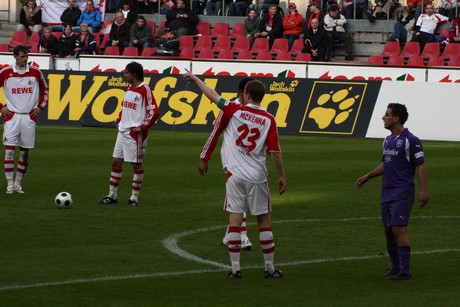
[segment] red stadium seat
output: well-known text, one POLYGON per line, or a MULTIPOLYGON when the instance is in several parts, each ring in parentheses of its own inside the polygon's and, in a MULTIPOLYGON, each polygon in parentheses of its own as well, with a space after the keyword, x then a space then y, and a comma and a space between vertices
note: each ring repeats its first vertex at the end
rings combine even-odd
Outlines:
POLYGON ((244 23, 235 23, 232 27, 230 34, 231 39, 232 38, 235 38, 244 36, 244 23))
POLYGON ((234 55, 232 51, 228 50, 223 50, 219 52, 217 57, 218 59, 222 59, 233 60, 234 59, 234 55))
POLYGON ((249 38, 242 36, 236 38, 234 43, 231 49, 233 52, 248 51, 250 48, 250 42, 249 38))
POLYGON ((406 42, 404 46, 402 53, 401 51, 401 56, 405 57, 406 58, 413 56, 419 56, 420 54, 420 46, 419 42, 415 42, 409 41, 411 42, 406 42))
POLYGON ((444 58, 438 56, 434 56, 429 58, 427 66, 444 66, 444 58))
POLYGON ((199 54, 198 58, 203 59, 214 59, 214 51, 210 49, 201 49, 199 54))
POLYGON ((459 57, 460 55, 460 44, 454 43, 446 45, 442 55, 444 58, 459 57))
POLYGON ((225 36, 223 37, 228 37, 229 33, 229 27, 228 23, 224 22, 216 22, 212 30, 211 36, 216 37, 220 37, 225 36))
POLYGON ((404 64, 404 57, 396 55, 397 56, 390 56, 388 60, 387 65, 399 66, 403 66, 404 64))
POLYGON ((38 48, 38 46, 36 45, 32 45, 30 48, 30 53, 39 53, 38 48))
POLYGON ((262 51, 258 52, 256 56, 256 60, 258 60, 267 61, 265 60, 271 61, 272 59, 272 54, 271 52, 267 52, 262 51))
POLYGON ((287 53, 289 50, 288 39, 284 38, 278 38, 276 39, 275 39, 272 46, 270 50, 273 53, 287 53))
POLYGON ((276 60, 283 61, 291 61, 292 59, 291 53, 278 53, 276 56, 276 60))
POLYGON ((156 27, 155 22, 151 20, 147 20, 147 24, 151 27, 152 31, 152 35, 155 36, 156 31, 156 27))
POLYGON ((303 48, 304 48, 304 40, 300 38, 295 40, 292 47, 290 51, 291 54, 296 54, 301 53, 303 48))
POLYGON ((211 33, 211 26, 209 22, 199 22, 196 27, 197 28, 197 32, 198 34, 203 35, 209 36, 211 33))
POLYGON ((262 38, 260 37, 255 39, 252 47, 250 50, 254 53, 264 51, 269 51, 269 40, 266 38, 262 38))
POLYGON ((28 42, 27 45, 30 46, 38 46, 40 41, 40 36, 39 32, 32 32, 28 42))
POLYGON ((301 53, 297 54, 297 55, 295 59, 295 61, 307 62, 311 61, 311 55, 308 53, 301 53))
POLYGON ((454 66, 459 67, 460 65, 460 58, 458 55, 457 57, 453 57, 449 58, 448 65, 449 66, 454 66))
POLYGON ((450 32, 449 28, 444 28, 440 30, 440 32, 439 36, 446 38, 446 39, 449 38, 450 34, 450 32))
POLYGON ((9 42, 9 46, 13 48, 17 46, 18 45, 27 45, 27 32, 23 31, 15 31, 12 36, 9 42))
POLYGON ((230 37, 226 36, 221 36, 217 38, 213 48, 211 48, 215 51, 230 50, 231 46, 231 42, 230 37))
POLYGON ((198 51, 206 49, 212 49, 212 37, 210 36, 199 36, 195 45, 194 50, 198 50, 198 51))
POLYGON ((400 47, 399 42, 395 42, 391 41, 392 42, 386 42, 384 46, 384 48, 381 54, 379 55, 386 57, 388 57, 401 54, 400 53, 400 47))
POLYGON ((137 47, 125 47, 122 53, 123 56, 132 56, 137 57, 139 55, 139 51, 137 47))
POLYGON ((367 64, 379 65, 383 65, 384 63, 384 61, 383 56, 378 55, 368 56, 367 64))
POLYGON ((186 48, 182 48, 184 49, 181 49, 179 56, 181 58, 189 59, 193 59, 195 56, 195 51, 192 49, 186 48))
POLYGON ((424 62, 424 58, 420 56, 417 56, 413 55, 408 58, 407 66, 425 66, 424 62))
POLYGON ((111 26, 114 21, 113 19, 105 19, 103 23, 101 28, 99 32, 103 34, 109 34, 111 26))
POLYGON ((142 52, 141 56, 145 57, 146 56, 153 56, 157 49, 156 47, 147 47, 149 48, 144 48, 142 51, 142 52))
POLYGON ((109 46, 105 48, 104 55, 116 55, 116 56, 120 55, 120 48, 116 46, 109 46))
POLYGON ((194 36, 188 35, 183 35, 179 37, 179 49, 183 49, 185 48, 189 49, 193 49, 194 45, 194 36))
POLYGON ((7 44, 0 44, 0 52, 9 52, 9 45, 7 44))
POLYGON ((110 40, 110 38, 109 34, 103 34, 103 38, 101 43, 100 44, 99 49, 105 49, 105 45, 108 40, 110 40))
POLYGON ((237 55, 237 59, 250 60, 254 59, 253 58, 253 53, 250 51, 239 51, 237 55))
POLYGON ((162 20, 164 21, 161 21, 159 25, 158 24, 157 32, 160 30, 165 27, 167 21, 166 20, 162 20))
POLYGON ((438 57, 440 54, 440 43, 436 42, 429 42, 431 43, 426 43, 421 55, 421 56, 425 58, 438 57))

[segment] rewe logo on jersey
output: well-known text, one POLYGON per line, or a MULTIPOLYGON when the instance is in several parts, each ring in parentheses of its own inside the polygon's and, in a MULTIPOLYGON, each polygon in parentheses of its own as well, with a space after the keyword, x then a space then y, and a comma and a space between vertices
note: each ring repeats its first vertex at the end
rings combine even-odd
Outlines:
POLYGON ((367 83, 338 82, 316 81, 313 85, 302 123, 300 132, 305 133, 340 134, 353 134, 367 87, 367 83))

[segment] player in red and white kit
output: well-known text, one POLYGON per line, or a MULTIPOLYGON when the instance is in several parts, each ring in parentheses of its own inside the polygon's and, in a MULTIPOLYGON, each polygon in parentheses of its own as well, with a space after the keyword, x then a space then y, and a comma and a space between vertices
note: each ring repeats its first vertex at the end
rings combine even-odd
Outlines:
POLYGON ((154 124, 159 116, 159 111, 155 99, 151 90, 144 81, 143 66, 136 62, 131 62, 126 66, 124 77, 129 84, 122 102, 122 109, 117 120, 118 132, 117 139, 114 148, 112 159, 112 168, 110 177, 109 194, 98 203, 103 204, 117 204, 119 183, 122 177, 122 166, 124 161, 131 162, 134 172, 132 183, 132 194, 128 201, 128 205, 134 206, 137 205, 139 192, 142 184, 144 175, 143 160, 147 144, 148 129, 154 124))
POLYGON ((184 80, 196 82, 206 97, 219 106, 230 119, 227 127, 224 131, 224 146, 228 147, 227 160, 227 172, 226 195, 224 208, 229 214, 229 222, 230 228, 228 238, 228 249, 233 269, 229 273, 229 278, 241 278, 240 260, 241 240, 240 228, 243 214, 248 207, 252 215, 256 215, 259 226, 259 238, 265 261, 265 278, 283 278, 283 273, 274 267, 274 242, 270 219, 271 206, 269 189, 267 181, 266 152, 271 155, 279 175, 279 191, 280 195, 284 193, 286 188, 286 180, 278 138, 276 122, 273 116, 260 106, 262 100, 265 94, 265 87, 260 81, 254 80, 247 83, 244 92, 244 106, 224 99, 214 90, 209 87, 195 75, 187 71, 183 76, 184 80))
MULTIPOLYGON (((229 118, 222 110, 219 114, 212 131, 207 140, 200 155, 201 160, 198 168, 200 173, 204 176, 206 175, 208 168, 208 162, 211 158, 211 156, 217 144, 219 137, 227 126, 229 118)), ((244 212, 242 222, 240 229, 241 235, 241 249, 249 250, 253 247, 247 235, 247 219, 246 212, 244 212)), ((244 98, 243 96, 245 85, 250 81, 255 79, 251 77, 245 77, 238 83, 238 97, 233 101, 244 105, 244 98)), ((226 154, 227 150, 223 142, 220 153, 224 173, 227 173, 226 158, 226 154)), ((224 245, 228 245, 228 239, 229 225, 227 225, 226 233, 222 241, 224 245)))
POLYGON ((3 87, 6 104, 0 104, 0 111, 4 116, 4 124, 3 143, 6 148, 4 167, 7 184, 6 194, 19 193, 25 193, 22 189, 22 181, 28 166, 28 153, 30 149, 34 148, 36 121, 38 115, 46 106, 48 99, 48 86, 42 72, 37 68, 27 64, 28 59, 29 47, 19 45, 14 48, 13 53, 16 62, 15 63, 0 70, 0 87, 3 87), (15 149, 18 145, 20 152, 17 167, 16 177, 14 178, 15 161, 14 160, 15 149))

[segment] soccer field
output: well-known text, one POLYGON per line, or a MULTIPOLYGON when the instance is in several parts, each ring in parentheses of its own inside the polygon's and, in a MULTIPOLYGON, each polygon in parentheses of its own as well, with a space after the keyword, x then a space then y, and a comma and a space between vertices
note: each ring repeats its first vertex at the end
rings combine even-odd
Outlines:
POLYGON ((151 130, 145 163, 145 176, 137 208, 125 205, 130 195, 132 167, 125 163, 117 205, 106 206, 96 204, 108 191, 112 152, 117 130, 106 128, 76 128, 39 126, 36 147, 29 155, 30 166, 23 185, 26 194, 5 195, 6 183, 3 174, 0 180, 0 306, 447 306, 458 306, 460 299, 459 288, 460 222, 458 188, 460 143, 423 141, 427 168, 429 204, 423 209, 414 204, 409 230, 412 243, 412 279, 408 281, 390 281, 382 274, 389 265, 379 213, 380 179, 373 179, 360 190, 355 189, 354 183, 359 176, 373 168, 380 162, 382 140, 318 137, 280 136, 288 185, 285 195, 277 196, 277 178, 272 162, 268 159, 273 206, 272 220, 276 246, 275 259, 277 265, 286 275, 281 280, 264 280, 263 275, 263 259, 258 243, 258 233, 254 217, 248 217, 249 236, 254 246, 251 251, 241 251, 243 279, 230 281, 227 277, 230 260, 226 249, 221 243, 226 227, 226 214, 222 211, 225 178, 222 171, 218 149, 211 160, 207 177, 202 177, 197 170, 201 148, 207 137, 206 133, 151 130), (73 194, 74 206, 68 210, 55 208, 54 198, 61 190, 73 194))

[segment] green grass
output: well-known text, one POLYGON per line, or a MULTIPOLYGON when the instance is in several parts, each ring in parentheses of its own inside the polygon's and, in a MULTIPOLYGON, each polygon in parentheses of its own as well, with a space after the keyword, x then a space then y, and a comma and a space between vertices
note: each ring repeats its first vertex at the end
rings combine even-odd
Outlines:
POLYGON ((268 162, 274 211, 272 216, 276 247, 276 261, 285 273, 283 280, 264 280, 257 230, 253 217, 249 217, 249 236, 255 246, 251 252, 242 251, 243 280, 227 280, 225 268, 210 263, 229 264, 229 257, 221 241, 226 225, 226 214, 222 210, 225 180, 217 150, 207 176, 202 178, 197 171, 198 156, 208 134, 152 130, 147 151, 144 182, 137 208, 124 205, 130 195, 131 165, 125 164, 118 205, 102 206, 96 204, 108 191, 111 156, 117 131, 104 128, 41 127, 37 129, 37 146, 30 154, 30 166, 23 185, 26 194, 4 195, 6 184, 2 174, 0 184, 0 306, 9 306, 327 306, 458 306, 459 247, 458 180, 460 142, 424 142, 428 171, 429 205, 424 209, 414 206, 409 230, 413 250, 412 263, 413 279, 405 282, 388 281, 382 274, 388 263, 379 212, 380 179, 373 179, 360 191, 354 188, 355 180, 380 162, 382 140, 284 136, 280 138, 289 188, 284 196, 276 195, 276 175, 272 162, 268 162), (165 239, 180 234, 177 245, 185 252, 201 258, 204 262, 187 259, 166 249, 163 243, 165 239), (58 210, 54 204, 54 196, 61 191, 67 191, 73 194, 74 206, 69 210, 58 210))

